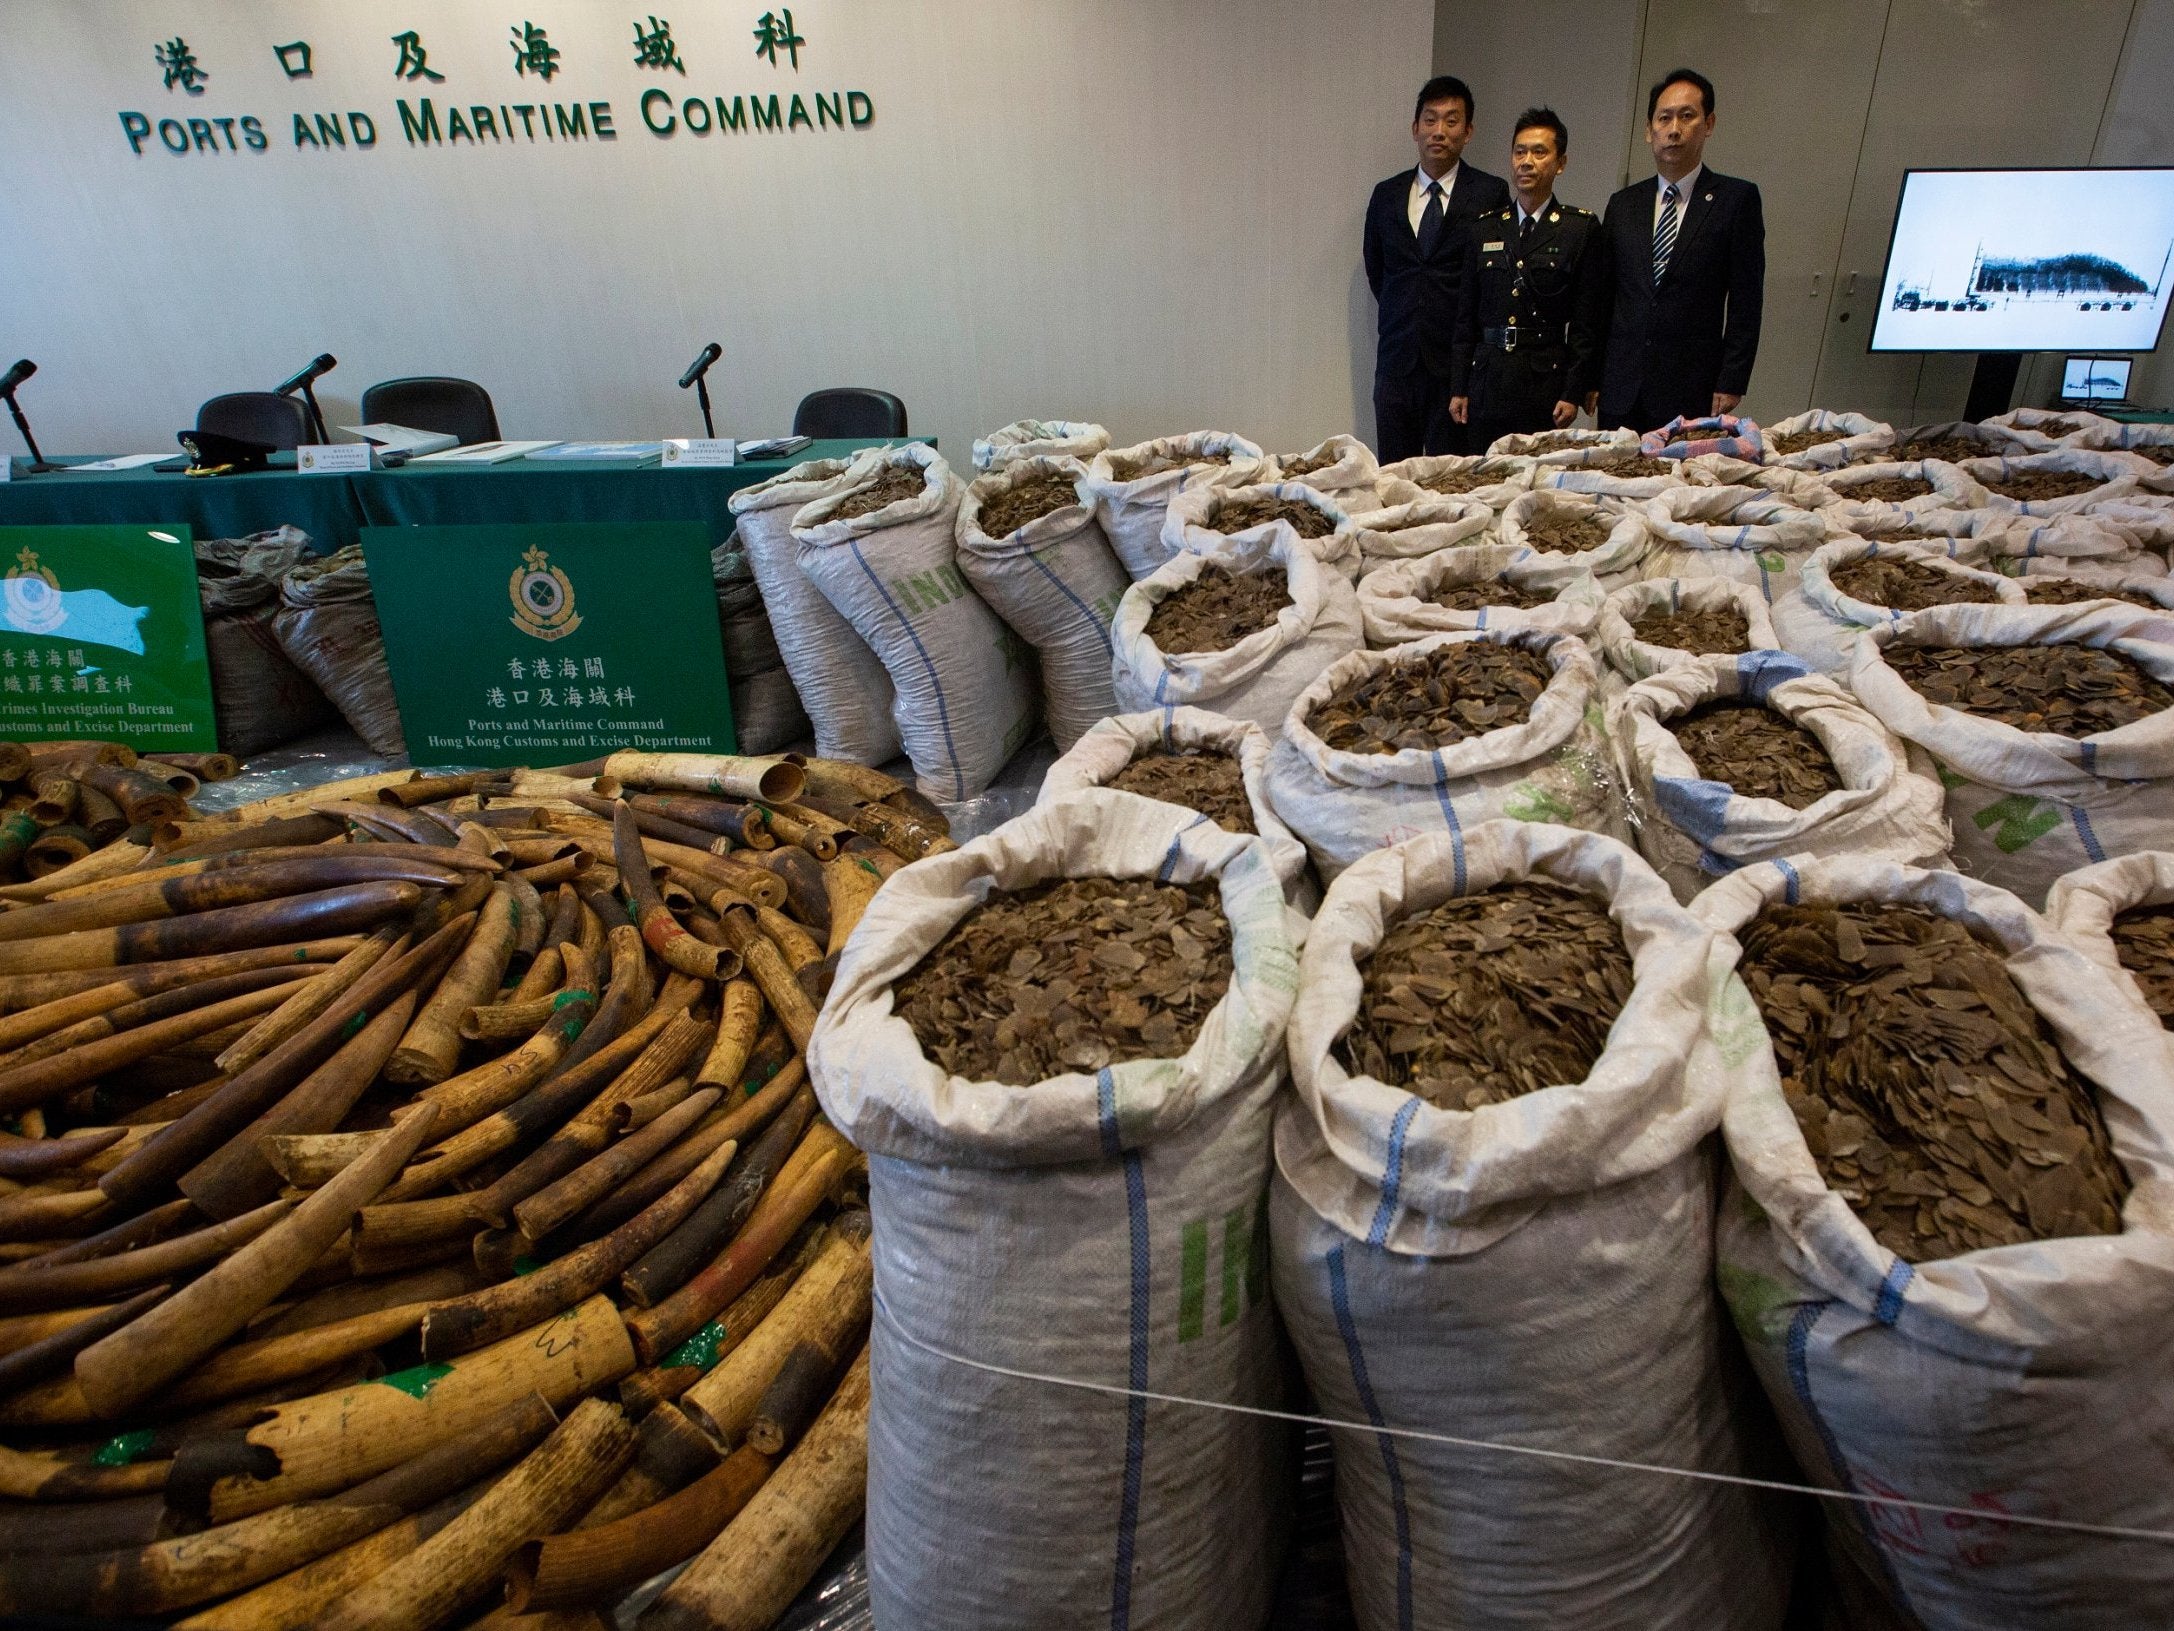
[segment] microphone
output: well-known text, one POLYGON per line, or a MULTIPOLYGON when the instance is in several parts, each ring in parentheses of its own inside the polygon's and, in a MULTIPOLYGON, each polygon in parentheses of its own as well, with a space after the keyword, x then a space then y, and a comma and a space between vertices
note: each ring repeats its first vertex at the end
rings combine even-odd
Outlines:
POLYGON ((317 379, 337 367, 336 360, 331 354, 327 353, 318 356, 305 368, 276 388, 274 394, 284 396, 305 388, 317 379))
POLYGON ((21 383, 36 373, 36 363, 22 358, 0 375, 0 397, 9 397, 21 383))
POLYGON ((721 345, 716 342, 709 342, 678 381, 679 388, 686 389, 695 384, 721 356, 721 345))

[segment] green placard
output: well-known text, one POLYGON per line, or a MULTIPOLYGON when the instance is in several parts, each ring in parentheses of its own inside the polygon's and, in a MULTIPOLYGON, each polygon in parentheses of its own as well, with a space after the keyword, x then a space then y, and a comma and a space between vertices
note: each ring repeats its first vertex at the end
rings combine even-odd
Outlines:
POLYGON ((117 740, 149 756, 159 751, 215 751, 218 745, 194 554, 188 526, 166 523, 156 527, 119 525, 0 527, 0 596, 0 738, 30 741, 84 738, 117 740))
POLYGON ((729 753, 736 749, 708 542, 699 523, 365 527, 361 536, 410 757, 418 764, 539 765, 574 762, 624 747, 729 753))

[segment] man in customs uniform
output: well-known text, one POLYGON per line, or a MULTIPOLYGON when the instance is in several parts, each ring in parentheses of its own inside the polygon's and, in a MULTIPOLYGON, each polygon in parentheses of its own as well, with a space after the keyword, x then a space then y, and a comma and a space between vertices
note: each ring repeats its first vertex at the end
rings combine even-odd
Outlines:
POLYGON ((1553 198, 1554 186, 1567 161, 1567 128, 1550 108, 1534 108, 1519 116, 1513 132, 1510 206, 1480 216, 1468 231, 1452 365, 1452 419, 1469 427, 1470 446, 1477 453, 1501 436, 1570 426, 1587 394, 1597 388, 1607 271, 1597 216, 1553 198))

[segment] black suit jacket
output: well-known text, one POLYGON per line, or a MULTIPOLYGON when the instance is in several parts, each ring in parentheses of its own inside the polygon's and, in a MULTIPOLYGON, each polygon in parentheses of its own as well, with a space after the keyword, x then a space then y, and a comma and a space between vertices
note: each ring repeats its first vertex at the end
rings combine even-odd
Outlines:
POLYGON ((1605 361, 1601 381, 1601 425, 1613 427, 1635 401, 1668 405, 1675 411, 1706 415, 1714 393, 1743 394, 1748 386, 1759 342, 1765 265, 1762 203, 1757 185, 1705 169, 1687 201, 1666 272, 1657 284, 1651 273, 1656 182, 1650 177, 1612 195, 1602 225, 1611 264, 1605 361))
POLYGON ((1445 220, 1430 253, 1423 254, 1409 220, 1409 199, 1414 170, 1405 170, 1377 184, 1370 201, 1364 226, 1363 253, 1368 280, 1378 303, 1377 375, 1398 378, 1422 369, 1445 381, 1451 372, 1466 229, 1481 214, 1508 206, 1509 192, 1503 178, 1462 163, 1445 203, 1445 220))

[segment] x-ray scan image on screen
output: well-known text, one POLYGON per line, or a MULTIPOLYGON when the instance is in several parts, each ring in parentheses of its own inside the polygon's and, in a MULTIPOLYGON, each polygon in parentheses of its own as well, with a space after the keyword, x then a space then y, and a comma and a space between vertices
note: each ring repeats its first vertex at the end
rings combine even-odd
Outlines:
POLYGON ((2174 169, 2086 169, 2082 170, 1914 170, 1905 174, 1869 349, 1876 351, 2149 351, 2156 347, 2174 271, 2174 169))
POLYGON ((2090 401, 2119 402, 2126 398, 2132 363, 2127 358, 2073 357, 2065 358, 2061 398, 2068 401, 2090 401))

